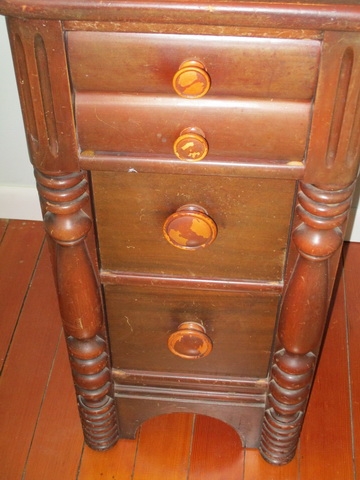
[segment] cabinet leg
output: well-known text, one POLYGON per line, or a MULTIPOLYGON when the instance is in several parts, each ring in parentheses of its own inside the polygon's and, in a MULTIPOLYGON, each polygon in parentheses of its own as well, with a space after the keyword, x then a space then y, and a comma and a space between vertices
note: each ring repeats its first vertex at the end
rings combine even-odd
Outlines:
POLYGON ((318 355, 322 340, 326 322, 330 296, 333 285, 335 254, 342 244, 342 230, 348 216, 354 185, 338 190, 327 191, 308 184, 302 183, 299 188, 297 212, 302 222, 293 232, 293 240, 298 250, 299 255, 284 296, 278 330, 278 349, 274 356, 271 371, 266 410, 263 425, 260 450, 264 458, 271 463, 282 465, 289 462, 295 453, 313 380, 318 355))
POLYGON ((107 340, 105 332, 103 312, 99 285, 86 246, 85 239, 91 227, 91 220, 82 209, 88 201, 87 184, 84 174, 79 172, 61 176, 48 176, 36 171, 37 184, 43 207, 45 228, 51 240, 55 275, 60 308, 78 402, 85 440, 90 447, 97 450, 104 450, 109 448, 118 440, 119 434, 107 340))

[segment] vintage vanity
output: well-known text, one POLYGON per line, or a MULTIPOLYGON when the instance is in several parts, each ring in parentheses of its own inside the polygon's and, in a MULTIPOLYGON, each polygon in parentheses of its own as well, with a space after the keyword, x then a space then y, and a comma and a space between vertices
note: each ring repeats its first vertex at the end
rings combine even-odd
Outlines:
POLYGON ((140 423, 153 416, 173 412, 193 412, 216 417, 236 428, 245 447, 258 447, 266 461, 281 465, 292 459, 301 429, 326 324, 329 303, 359 163, 360 133, 360 3, 356 0, 211 1, 163 0, 148 2, 137 0, 0 0, 0 12, 6 15, 30 154, 33 163, 51 249, 61 311, 85 439, 93 449, 108 449, 121 437, 132 437, 140 423))

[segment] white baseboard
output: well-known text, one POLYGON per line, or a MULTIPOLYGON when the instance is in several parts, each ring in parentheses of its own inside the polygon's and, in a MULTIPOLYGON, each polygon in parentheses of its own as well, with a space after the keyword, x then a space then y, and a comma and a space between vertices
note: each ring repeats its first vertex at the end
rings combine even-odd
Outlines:
MULTIPOLYGON (((4 186, 0 186, 0 218, 27 220, 41 220, 42 218, 37 191, 35 187, 26 187, 4 186)), ((352 207, 351 211, 348 228, 346 235, 346 240, 354 242, 360 242, 360 206, 356 209, 352 207)))

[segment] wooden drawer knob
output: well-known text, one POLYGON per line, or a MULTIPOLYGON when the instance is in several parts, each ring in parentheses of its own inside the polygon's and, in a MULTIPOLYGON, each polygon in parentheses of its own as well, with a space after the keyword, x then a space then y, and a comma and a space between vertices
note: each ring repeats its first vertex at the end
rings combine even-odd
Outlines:
POLYGON ((166 240, 172 245, 180 249, 193 250, 210 245, 215 239, 217 235, 217 228, 216 224, 208 215, 205 209, 196 205, 184 205, 168 217, 164 224, 163 231, 166 240))
POLYGON ((168 349, 174 354, 182 358, 189 359, 198 359, 206 356, 210 354, 212 350, 212 342, 210 338, 206 333, 205 329, 201 324, 194 322, 185 322, 180 324, 177 331, 171 334, 168 340, 168 349))
POLYGON ((178 95, 184 98, 199 98, 207 94, 211 84, 209 73, 206 72, 204 65, 200 62, 194 60, 190 60, 182 63, 173 78, 173 88, 178 95))
POLYGON ((192 161, 194 162, 199 161, 205 158, 208 152, 209 148, 203 131, 195 127, 190 127, 185 129, 181 132, 179 137, 175 140, 173 148, 176 156, 181 160, 192 161))

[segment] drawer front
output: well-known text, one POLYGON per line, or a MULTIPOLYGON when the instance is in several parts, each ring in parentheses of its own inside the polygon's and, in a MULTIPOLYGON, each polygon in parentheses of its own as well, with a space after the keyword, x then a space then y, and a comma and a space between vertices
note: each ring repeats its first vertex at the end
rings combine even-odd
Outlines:
POLYGON ((279 281, 282 277, 292 211, 295 186, 294 180, 260 179, 229 177, 124 173, 93 171, 92 176, 94 200, 102 268, 106 270, 196 278, 241 279, 279 281), (172 245, 164 238, 163 227, 166 220, 181 207, 189 204, 201 206, 216 225, 217 235, 213 243, 195 250, 183 250, 172 245))
POLYGON ((105 291, 112 357, 114 368, 158 372, 172 372, 192 374, 205 374, 244 377, 266 378, 273 339, 273 333, 279 300, 278 296, 220 293, 205 291, 200 292, 184 289, 156 289, 148 286, 141 289, 106 285, 105 291), (203 327, 212 344, 212 349, 208 355, 201 358, 193 359, 182 358, 170 351, 168 345, 169 337, 185 322, 195 322, 203 327))
POLYGON ((208 95, 233 95, 245 97, 257 97, 285 99, 308 100, 313 96, 317 79, 321 42, 313 40, 284 39, 179 35, 117 33, 97 32, 68 32, 67 37, 69 63, 73 85, 76 91, 105 91, 129 93, 153 93, 174 94, 172 83, 173 77, 182 63, 188 60, 196 60, 202 63, 210 77, 211 85, 208 95))
POLYGON ((306 102, 260 100, 198 99, 191 100, 167 96, 158 97, 152 96, 118 95, 92 92, 76 94, 76 117, 80 146, 83 151, 114 152, 122 154, 149 155, 166 155, 169 159, 175 158, 174 145, 185 129, 194 128, 200 129, 209 146, 207 158, 224 160, 229 157, 238 158, 271 159, 284 162, 297 161, 301 162, 304 158, 311 115, 311 104, 306 102))

